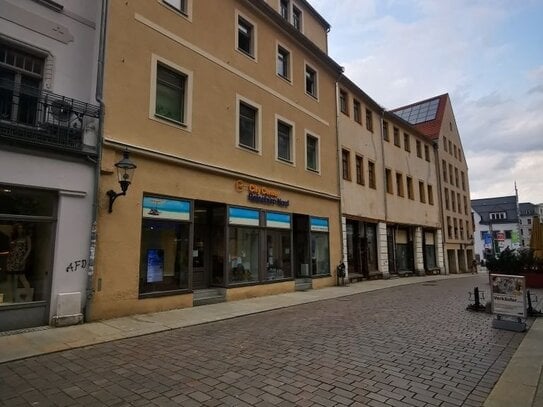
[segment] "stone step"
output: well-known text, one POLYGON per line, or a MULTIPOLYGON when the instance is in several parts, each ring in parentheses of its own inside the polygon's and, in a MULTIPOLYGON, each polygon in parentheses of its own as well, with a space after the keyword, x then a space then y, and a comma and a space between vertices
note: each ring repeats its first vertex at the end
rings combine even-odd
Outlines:
POLYGON ((295 280, 295 291, 306 291, 312 289, 312 279, 308 278, 301 278, 295 280))
POLYGON ((225 296, 222 290, 218 288, 210 288, 208 289, 202 289, 194 290, 193 295, 193 306, 205 305, 218 303, 226 301, 225 296))

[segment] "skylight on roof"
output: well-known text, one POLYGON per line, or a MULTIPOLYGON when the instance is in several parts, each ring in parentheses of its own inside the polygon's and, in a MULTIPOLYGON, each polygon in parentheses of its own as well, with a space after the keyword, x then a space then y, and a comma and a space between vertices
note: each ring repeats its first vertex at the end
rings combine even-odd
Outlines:
POLYGON ((431 100, 418 104, 410 106, 406 108, 394 111, 395 114, 403 119, 413 125, 436 119, 437 110, 439 105, 439 97, 431 100))

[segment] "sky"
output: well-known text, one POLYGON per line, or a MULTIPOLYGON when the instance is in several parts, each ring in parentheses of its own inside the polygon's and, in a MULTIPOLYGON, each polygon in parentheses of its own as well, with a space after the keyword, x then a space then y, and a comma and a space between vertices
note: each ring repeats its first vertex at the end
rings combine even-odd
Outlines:
POLYGON ((543 0, 308 0, 311 4, 332 26, 328 37, 329 55, 345 68, 345 74, 385 109, 392 109, 445 93, 449 93, 469 170, 471 199, 513 195, 517 184, 520 202, 543 203, 543 0))

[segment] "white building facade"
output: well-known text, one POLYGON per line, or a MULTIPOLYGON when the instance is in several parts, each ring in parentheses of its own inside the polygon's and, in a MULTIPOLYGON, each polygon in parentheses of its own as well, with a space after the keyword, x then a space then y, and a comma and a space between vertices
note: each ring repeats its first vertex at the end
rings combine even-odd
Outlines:
POLYGON ((49 324, 58 325, 80 322, 83 318, 89 261, 90 233, 93 220, 100 119, 100 109, 95 99, 97 78, 101 8, 101 1, 62 1, 0 0, 0 184, 0 332, 49 324))

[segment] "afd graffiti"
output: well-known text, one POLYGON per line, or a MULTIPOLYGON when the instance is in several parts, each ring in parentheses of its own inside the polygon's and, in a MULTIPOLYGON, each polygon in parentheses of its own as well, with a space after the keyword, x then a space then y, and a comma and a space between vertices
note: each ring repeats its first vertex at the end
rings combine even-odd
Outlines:
POLYGON ((86 259, 82 259, 80 260, 76 260, 71 262, 66 268, 66 272, 70 272, 83 271, 87 266, 87 261, 86 259))

